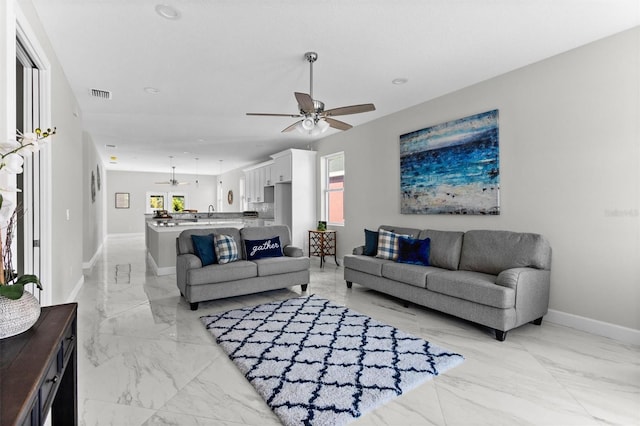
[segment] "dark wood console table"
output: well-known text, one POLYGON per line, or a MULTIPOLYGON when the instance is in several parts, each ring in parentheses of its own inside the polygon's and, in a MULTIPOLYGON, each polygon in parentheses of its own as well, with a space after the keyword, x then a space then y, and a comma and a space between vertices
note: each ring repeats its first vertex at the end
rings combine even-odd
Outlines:
POLYGON ((42 425, 51 409, 52 425, 76 426, 77 420, 77 303, 43 307, 39 319, 31 329, 19 335, 0 340, 0 425, 42 425))
POLYGON ((309 230, 309 256, 320 256, 320 267, 324 267, 324 259, 325 255, 330 256, 332 255, 337 266, 339 266, 337 258, 337 236, 336 231, 332 230, 319 231, 315 230, 309 230))

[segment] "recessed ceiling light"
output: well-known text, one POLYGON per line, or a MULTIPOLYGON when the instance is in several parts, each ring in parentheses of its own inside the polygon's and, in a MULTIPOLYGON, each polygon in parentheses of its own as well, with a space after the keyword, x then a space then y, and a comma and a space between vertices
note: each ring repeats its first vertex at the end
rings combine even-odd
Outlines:
POLYGON ((146 87, 145 86, 144 91, 149 94, 156 95, 160 93, 160 90, 154 87, 146 87))
POLYGON ((392 83, 395 85, 402 85, 407 83, 408 82, 408 78, 396 78, 392 80, 392 83))
POLYGON ((180 18, 180 12, 171 6, 162 4, 158 4, 160 5, 156 5, 155 10, 160 16, 166 19, 172 20, 176 20, 180 18))

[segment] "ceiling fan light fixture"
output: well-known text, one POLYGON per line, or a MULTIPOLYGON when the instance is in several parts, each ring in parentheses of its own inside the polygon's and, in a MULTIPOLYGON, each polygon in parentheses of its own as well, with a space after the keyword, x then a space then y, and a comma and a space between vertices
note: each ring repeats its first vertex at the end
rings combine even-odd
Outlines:
POLYGON ((315 123, 313 118, 309 117, 306 117, 306 118, 302 120, 301 125, 304 130, 309 131, 313 130, 314 126, 315 128, 315 123))
POLYGON ((306 52, 305 57, 306 61, 309 62, 310 74, 310 88, 309 93, 294 92, 294 96, 297 102, 299 112, 295 114, 265 113, 248 113, 246 115, 301 118, 302 119, 288 126, 280 132, 284 133, 296 130, 302 134, 314 136, 324 133, 331 127, 340 130, 348 130, 352 128, 350 124, 334 119, 334 116, 354 114, 372 111, 376 110, 372 103, 346 106, 325 110, 324 103, 313 98, 313 63, 317 60, 318 56, 316 52, 306 52))
POLYGON ((330 125, 325 120, 321 119, 317 122, 316 128, 317 127, 320 131, 320 133, 324 133, 325 132, 329 129, 330 125))

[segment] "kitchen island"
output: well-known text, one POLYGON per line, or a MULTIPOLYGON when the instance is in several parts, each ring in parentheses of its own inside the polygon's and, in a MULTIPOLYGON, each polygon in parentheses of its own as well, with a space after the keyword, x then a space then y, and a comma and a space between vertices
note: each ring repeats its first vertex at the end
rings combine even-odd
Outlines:
POLYGON ((247 222, 255 220, 255 216, 247 216, 246 213, 237 212, 233 213, 172 213, 172 218, 155 218, 150 215, 145 215, 146 224, 145 229, 145 239, 147 251, 147 257, 149 264, 156 275, 167 275, 175 273, 176 257, 176 239, 183 230, 207 227, 228 227, 243 228, 247 222))

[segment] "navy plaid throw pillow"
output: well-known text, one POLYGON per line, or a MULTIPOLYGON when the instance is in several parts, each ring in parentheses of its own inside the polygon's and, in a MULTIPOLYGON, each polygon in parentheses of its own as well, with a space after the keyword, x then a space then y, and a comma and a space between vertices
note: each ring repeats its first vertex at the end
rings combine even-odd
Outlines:
POLYGON ((223 264, 239 260, 237 245, 233 237, 226 235, 215 235, 215 250, 217 259, 219 264, 223 264))

